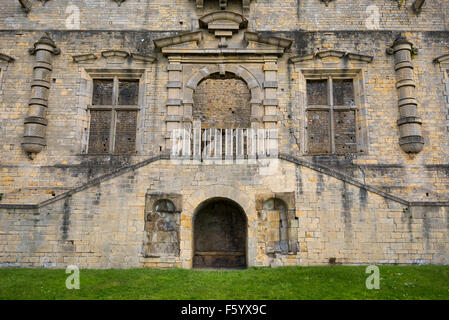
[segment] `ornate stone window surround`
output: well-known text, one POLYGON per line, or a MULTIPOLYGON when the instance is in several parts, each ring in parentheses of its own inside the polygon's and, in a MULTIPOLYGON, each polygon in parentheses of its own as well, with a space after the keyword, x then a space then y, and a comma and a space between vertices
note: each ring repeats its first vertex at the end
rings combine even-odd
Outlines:
MULTIPOLYGON (((143 112, 145 104, 145 69, 84 69, 82 70, 84 82, 82 86, 83 95, 79 97, 83 100, 82 106, 84 106, 86 113, 86 120, 84 128, 85 133, 83 134, 82 145, 82 153, 89 154, 88 146, 89 142, 90 114, 90 110, 111 110, 110 106, 92 106, 93 86, 93 79, 115 79, 114 82, 118 80, 139 80, 138 106, 124 106, 118 105, 113 107, 114 110, 137 110, 136 154, 142 151, 140 147, 142 144, 143 136, 143 125, 144 117, 143 112)), ((105 155, 113 154, 113 150, 109 150, 111 151, 105 155)))
POLYGON ((14 61, 14 59, 13 58, 6 55, 0 53, 0 102, 3 96, 3 91, 2 86, 3 82, 3 78, 6 71, 9 63, 14 61))
MULTIPOLYGON (((446 54, 434 59, 434 63, 438 64, 443 76, 442 81, 444 88, 443 95, 444 93, 444 102, 446 109, 446 118, 449 122, 449 54, 446 54)), ((447 130, 449 133, 449 125, 448 123, 447 130)))
POLYGON ((365 75, 367 71, 367 63, 371 62, 373 58, 369 56, 345 52, 334 51, 330 50, 313 54, 308 54, 291 58, 290 61, 294 66, 294 71, 297 75, 296 83, 297 93, 294 98, 297 104, 300 121, 299 127, 295 131, 295 135, 301 143, 301 148, 300 153, 304 156, 311 156, 308 152, 307 145, 307 80, 327 79, 331 77, 335 79, 353 79, 354 89, 354 99, 356 114, 356 132, 357 154, 364 155, 369 154, 369 141, 367 123, 367 104, 365 92, 365 75))
POLYGON ((251 126, 254 128, 264 128, 271 129, 276 128, 278 119, 277 112, 278 101, 277 96, 277 90, 278 86, 277 79, 277 56, 260 58, 259 62, 261 70, 262 78, 255 76, 249 69, 244 66, 244 58, 241 64, 227 63, 218 58, 217 63, 213 64, 209 62, 208 64, 202 63, 192 65, 200 69, 184 79, 183 71, 185 66, 180 57, 169 57, 169 63, 167 67, 168 75, 169 80, 167 86, 168 91, 166 125, 166 136, 167 148, 170 148, 169 142, 172 130, 183 127, 188 128, 193 126, 193 118, 192 114, 194 101, 193 100, 194 91, 202 80, 213 74, 220 73, 220 74, 231 73, 244 80, 248 87, 251 93, 251 126))
MULTIPOLYGON (((315 110, 314 106, 308 106, 307 99, 306 84, 307 80, 321 80, 328 79, 328 91, 332 93, 332 79, 352 79, 354 86, 354 106, 346 109, 356 111, 356 133, 357 153, 362 154, 366 154, 367 152, 366 131, 367 132, 365 124, 366 117, 365 112, 364 90, 363 85, 362 71, 357 69, 349 70, 335 70, 323 69, 321 70, 301 70, 304 80, 303 85, 305 89, 305 95, 304 108, 301 127, 303 132, 302 137, 304 155, 310 155, 307 144, 307 112, 310 110, 315 110)), ((331 147, 331 154, 334 154, 335 147, 331 147)), ((333 126, 333 118, 331 118, 331 126, 333 126)), ((333 108, 329 109, 332 113, 333 108)))
MULTIPOLYGON (((143 131, 147 99, 147 92, 146 88, 152 73, 153 64, 156 60, 153 56, 121 50, 108 50, 97 53, 97 52, 83 54, 79 54, 72 56, 73 62, 79 65, 79 90, 77 93, 79 110, 78 125, 79 131, 76 138, 80 141, 79 150, 79 154, 83 155, 87 155, 88 151, 90 119, 88 108, 92 105, 93 85, 93 79, 110 79, 116 76, 120 79, 130 79, 139 80, 139 91, 136 142, 136 153, 137 155, 143 152, 144 130, 143 131)), ((104 154, 107 156, 111 154, 104 154)))

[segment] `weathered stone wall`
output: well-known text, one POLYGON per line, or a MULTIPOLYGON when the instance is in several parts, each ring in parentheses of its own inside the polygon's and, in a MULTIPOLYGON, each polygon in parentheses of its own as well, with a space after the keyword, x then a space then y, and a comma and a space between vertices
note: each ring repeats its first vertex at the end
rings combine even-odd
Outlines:
MULTIPOLYGON (((426 1, 419 16, 415 15, 411 8, 411 0, 407 1, 405 6, 399 7, 397 0, 360 0, 355 3, 353 0, 332 0, 327 7, 321 0, 260 0, 251 2, 251 9, 248 16, 251 28, 262 31, 303 30, 367 30, 366 21, 373 13, 368 7, 374 6, 378 8, 380 17, 379 30, 447 30, 449 5, 445 0, 426 1)), ((67 19, 73 14, 73 10, 67 9, 69 5, 78 6, 80 14, 80 30, 96 30, 100 29, 115 30, 165 30, 188 31, 197 28, 199 15, 218 8, 218 6, 206 6, 203 11, 196 10, 194 0, 169 1, 157 0, 127 0, 119 7, 113 0, 101 0, 97 1, 83 0, 48 1, 45 5, 34 3, 28 19, 17 0, 4 0, 3 10, 0 14, 0 29, 65 29, 67 19)), ((229 10, 241 13, 241 1, 229 1, 229 10)))
MULTIPOLYGON (((98 174, 107 172, 111 168, 135 162, 150 155, 157 154, 165 148, 165 108, 167 76, 164 57, 159 56, 158 62, 148 68, 145 89, 146 102, 140 115, 140 128, 138 135, 137 153, 133 156, 106 156, 92 157, 83 152, 83 144, 87 136, 88 121, 85 106, 80 103, 80 94, 85 95, 80 67, 72 62, 71 55, 112 48, 140 48, 142 40, 148 41, 163 35, 134 32, 114 33, 110 36, 101 32, 56 32, 51 35, 63 51, 55 60, 48 112, 47 147, 32 161, 27 158, 20 146, 23 134, 23 120, 26 114, 32 73, 33 58, 25 50, 42 35, 38 32, 25 32, 20 38, 13 32, 4 31, 0 40, 2 52, 17 58, 3 74, 0 104, 2 112, 1 127, 3 148, 0 153, 2 182, 0 193, 4 194, 2 203, 36 203, 80 184, 98 174)), ((384 49, 393 43, 394 32, 338 32, 330 34, 302 32, 284 33, 278 35, 296 39, 294 51, 309 52, 315 47, 323 49, 328 48, 375 54, 364 75, 364 86, 366 97, 366 114, 369 143, 367 153, 353 157, 314 157, 309 159, 331 166, 338 164, 340 168, 349 174, 407 199, 436 200, 447 199, 449 193, 447 185, 448 155, 446 151, 449 145, 444 73, 437 64, 432 63, 432 59, 446 52, 444 44, 447 39, 447 33, 410 33, 409 38, 420 50, 414 61, 417 84, 417 98, 420 102, 419 111, 423 120, 422 130, 425 141, 424 150, 416 156, 409 156, 402 152, 398 144, 397 115, 397 100, 392 58, 386 55, 384 49)), ((299 129, 305 126, 304 102, 298 91, 300 78, 285 56, 280 60, 278 97, 279 101, 281 152, 302 154, 305 135, 299 129)), ((150 46, 145 53, 153 53, 150 46)))
POLYGON ((335 258, 336 263, 353 264, 421 264, 425 263, 448 264, 449 240, 448 236, 449 218, 446 206, 410 206, 368 190, 303 166, 299 166, 282 160, 275 169, 269 171, 262 165, 235 165, 223 167, 192 164, 175 164, 168 160, 161 160, 137 169, 131 170, 40 208, 14 209, 0 208, 1 266, 64 267, 70 263, 85 268, 174 267, 192 267, 194 212, 204 201, 217 197, 229 199, 240 205, 244 211, 248 222, 247 253, 249 266, 328 264, 330 258, 335 258), (145 256, 145 204, 146 194, 155 191, 182 194, 182 210, 180 218, 180 255, 145 256), (280 192, 293 192, 295 196, 292 221, 296 224, 299 249, 297 253, 268 253, 269 232, 264 232, 270 225, 269 218, 259 215, 256 200, 259 194, 268 197, 280 192))
MULTIPOLYGON (((35 0, 30 13, 26 14, 16 0, 5 0, 0 13, 0 53, 13 57, 14 61, 0 61, 0 261, 2 266, 65 266, 72 263, 91 268, 153 266, 164 267, 175 266, 190 267, 192 254, 192 218, 197 205, 211 197, 228 197, 242 206, 248 218, 248 265, 295 264, 324 264, 334 257, 338 263, 448 263, 448 215, 445 203, 449 198, 448 65, 433 62, 434 58, 449 53, 449 0, 426 1, 421 14, 415 15, 410 8, 410 1, 401 9, 394 0, 363 1, 335 0, 326 5, 318 0, 296 1, 251 1, 251 9, 245 14, 236 1, 229 1, 229 10, 244 14, 248 20, 248 29, 237 31, 229 42, 230 49, 245 46, 244 31, 260 32, 262 36, 284 37, 293 40, 293 44, 268 72, 277 71, 277 83, 266 83, 264 64, 256 62, 244 55, 231 56, 228 65, 241 67, 253 76, 257 87, 274 86, 268 90, 277 97, 278 107, 268 107, 279 131, 280 153, 294 156, 308 165, 298 167, 285 161, 273 172, 262 166, 177 164, 161 160, 138 169, 132 174, 116 175, 54 202, 61 195, 122 167, 133 165, 167 152, 167 132, 169 61, 154 45, 153 40, 199 29, 198 17, 214 10, 210 5, 197 11, 194 1, 127 0, 119 8, 114 1, 49 1, 44 5, 35 0), (305 79, 302 69, 290 61, 293 56, 333 50, 373 56, 372 62, 352 68, 361 68, 357 81, 365 101, 360 107, 364 135, 363 152, 344 155, 312 156, 305 153, 307 137, 307 119, 304 89, 305 79), (89 114, 87 110, 92 101, 92 72, 109 69, 138 71, 141 82, 135 146, 135 154, 105 155, 88 155, 89 114), (42 35, 45 29, 62 53, 54 57, 47 117, 47 146, 32 161, 21 147, 33 76, 34 57, 27 52, 42 35), (412 155, 404 153, 398 142, 398 100, 393 57, 387 55, 384 50, 391 46, 400 30, 419 51, 413 58, 415 91, 425 144, 422 152, 412 155), (179 256, 144 258, 148 239, 145 233, 146 195, 147 191, 183 194, 183 209, 180 215, 179 256), (276 240, 264 238, 268 220, 258 214, 256 199, 258 194, 295 192, 294 218, 291 223, 297 230, 299 253, 285 255, 265 250, 276 240), (119 50, 157 58, 154 62, 143 62, 130 57, 115 61, 101 55, 105 50, 119 50), (80 27, 77 31, 66 27, 67 18, 80 8, 80 27), (368 6, 376 6, 380 15, 379 25, 369 30, 366 21, 376 10, 368 6), (326 168, 321 174, 309 168, 327 167, 351 179, 336 179, 326 168), (98 59, 75 63, 73 56, 95 53, 98 59), (411 201, 430 202, 422 205, 409 205, 411 201), (43 205, 31 208, 17 205, 43 205)), ((205 67, 220 68, 206 59, 200 63, 184 63, 172 91, 185 92, 189 81, 205 67)), ((206 48, 215 40, 213 33, 203 31, 203 40, 191 47, 206 48)), ((251 115, 252 125, 261 126, 260 115, 251 115)), ((339 64, 329 59, 324 68, 333 69, 339 64)))

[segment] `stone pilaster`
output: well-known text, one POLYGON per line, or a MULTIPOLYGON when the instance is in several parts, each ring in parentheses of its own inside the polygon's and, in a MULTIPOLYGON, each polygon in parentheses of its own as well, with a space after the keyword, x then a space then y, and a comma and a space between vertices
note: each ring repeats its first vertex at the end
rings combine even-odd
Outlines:
POLYGON ((168 79, 167 88, 168 96, 166 104, 167 108, 166 125, 166 133, 167 131, 166 140, 166 146, 169 150, 171 148, 170 141, 172 131, 176 129, 180 129, 182 120, 184 113, 181 95, 182 85, 182 66, 180 57, 169 57, 169 63, 167 66, 168 75, 168 79))
POLYGON ((48 122, 46 118, 48 103, 49 93, 51 85, 52 61, 54 55, 60 55, 60 50, 47 33, 38 41, 34 44, 34 48, 30 49, 30 54, 37 56, 35 60, 33 81, 31 85, 31 95, 27 117, 25 119, 24 141, 22 145, 24 151, 30 154, 35 154, 40 152, 46 144, 46 127, 48 122))
POLYGON ((277 77, 278 73, 277 56, 266 56, 264 65, 264 80, 263 84, 264 96, 263 104, 264 112, 263 121, 265 129, 270 129, 265 133, 270 135, 265 138, 268 144, 266 147, 270 155, 277 154, 278 150, 278 135, 276 129, 277 129, 278 113, 278 101, 277 96, 278 84, 277 77))
POLYGON ((412 53, 416 55, 416 49, 413 48, 413 44, 404 37, 400 35, 394 42, 392 46, 386 50, 388 54, 393 54, 395 60, 396 86, 398 93, 398 102, 400 118, 397 123, 399 127, 400 136, 399 143, 402 149, 407 153, 418 153, 423 150, 424 140, 421 131, 421 127, 422 121, 418 113, 418 103, 415 97, 415 85, 413 69, 413 65, 411 59, 412 53))

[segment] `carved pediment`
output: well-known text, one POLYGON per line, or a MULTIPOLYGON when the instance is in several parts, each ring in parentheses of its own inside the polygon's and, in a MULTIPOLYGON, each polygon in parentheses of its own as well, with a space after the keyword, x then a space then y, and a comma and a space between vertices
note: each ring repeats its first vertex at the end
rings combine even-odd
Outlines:
POLYGON ((347 59, 350 61, 368 63, 372 62, 374 56, 365 55, 361 54, 335 50, 326 50, 324 51, 320 51, 315 53, 305 54, 293 57, 289 60, 293 63, 298 63, 307 61, 320 60, 323 62, 339 62, 343 59, 347 59))
POLYGON ((83 63, 85 64, 92 63, 100 58, 104 59, 109 64, 122 64, 128 61, 132 62, 141 63, 152 63, 157 59, 152 56, 138 53, 134 53, 122 50, 106 50, 98 54, 94 53, 90 53, 77 55, 72 56, 73 62, 78 63, 83 63))
POLYGON ((266 37, 267 36, 261 36, 260 34, 252 32, 245 32, 245 34, 244 38, 248 44, 252 42, 254 43, 268 45, 274 47, 285 49, 289 49, 293 43, 292 40, 287 39, 283 38, 270 36, 266 37))
POLYGON ((438 57, 433 60, 434 63, 449 63, 449 53, 438 57))
POLYGON ((5 54, 0 53, 0 62, 3 62, 10 63, 15 61, 15 59, 10 56, 9 56, 5 54))
POLYGON ((196 31, 198 32, 191 32, 178 35, 154 40, 155 47, 158 48, 163 48, 176 45, 188 43, 193 42, 197 43, 202 40, 202 35, 201 31, 196 31))
POLYGON ((238 55, 242 54, 271 55, 282 55, 292 44, 292 40, 276 37, 265 37, 253 32, 245 32, 244 37, 245 41, 242 47, 241 42, 238 47, 223 47, 223 42, 215 43, 215 47, 211 47, 211 42, 207 42, 207 46, 202 43, 202 31, 197 31, 199 32, 188 33, 161 39, 154 40, 155 47, 160 49, 165 54, 170 55, 186 55, 190 54, 201 55, 214 55, 218 54, 223 55, 238 55))

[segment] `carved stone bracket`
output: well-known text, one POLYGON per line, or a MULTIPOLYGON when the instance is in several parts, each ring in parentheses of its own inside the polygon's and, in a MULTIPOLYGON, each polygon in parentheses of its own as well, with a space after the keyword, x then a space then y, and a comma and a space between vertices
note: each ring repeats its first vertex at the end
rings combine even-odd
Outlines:
POLYGON ((206 15, 200 18, 199 21, 200 26, 214 32, 215 36, 221 38, 221 42, 219 43, 219 47, 227 47, 228 45, 225 39, 233 36, 232 35, 242 29, 247 27, 248 22, 242 15, 228 11, 218 11, 206 15))
POLYGON ((415 85, 412 60, 412 54, 417 55, 417 49, 413 47, 413 44, 400 34, 395 40, 392 46, 387 49, 387 54, 394 55, 395 62, 396 82, 396 86, 399 97, 398 102, 400 117, 397 123, 399 127, 400 135, 399 143, 402 149, 407 153, 418 153, 423 150, 424 140, 421 131, 421 127, 422 121, 418 113, 418 103, 415 96, 415 85))
POLYGON ((334 0, 320 0, 320 1, 325 3, 326 6, 328 6, 328 4, 332 1, 334 0))
POLYGON ((48 105, 48 100, 51 84, 52 62, 54 55, 59 55, 61 51, 56 45, 50 37, 48 33, 45 33, 40 40, 35 43, 33 48, 29 49, 29 53, 36 56, 34 68, 34 74, 33 81, 31 85, 31 98, 29 102, 29 107, 27 116, 25 119, 24 141, 22 145, 24 151, 32 155, 40 152, 46 144, 46 131, 47 121, 46 117, 48 105))
POLYGON ((122 3, 126 1, 127 0, 112 0, 116 2, 118 6, 121 6, 122 3))

